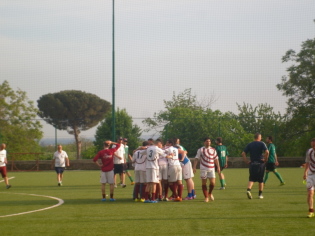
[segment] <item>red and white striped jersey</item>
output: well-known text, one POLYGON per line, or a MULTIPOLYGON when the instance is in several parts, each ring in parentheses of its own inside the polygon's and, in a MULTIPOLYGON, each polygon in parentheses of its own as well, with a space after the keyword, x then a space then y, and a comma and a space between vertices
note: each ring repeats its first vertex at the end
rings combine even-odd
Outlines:
POLYGON ((305 162, 308 163, 309 163, 309 174, 314 174, 315 172, 315 150, 312 148, 311 148, 307 151, 306 156, 305 162))
POLYGON ((216 148, 208 147, 210 148, 202 147, 199 149, 198 150, 195 158, 200 159, 200 170, 212 170, 214 167, 215 169, 215 160, 218 159, 217 153, 215 149, 216 148))

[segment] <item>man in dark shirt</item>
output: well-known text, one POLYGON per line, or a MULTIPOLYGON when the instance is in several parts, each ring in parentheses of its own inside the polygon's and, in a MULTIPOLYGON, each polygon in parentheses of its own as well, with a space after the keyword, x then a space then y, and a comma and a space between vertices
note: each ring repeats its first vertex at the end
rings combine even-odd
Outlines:
POLYGON ((242 153, 242 156, 245 163, 249 164, 249 180, 247 190, 247 197, 252 200, 251 190, 252 187, 255 181, 259 183, 259 198, 263 200, 263 196, 262 193, 264 185, 263 186, 263 181, 265 169, 265 162, 268 160, 269 152, 265 143, 262 142, 261 139, 262 138, 260 133, 256 133, 254 136, 254 141, 250 143, 247 145, 242 153), (250 160, 247 159, 246 154, 249 153, 250 155, 250 160))

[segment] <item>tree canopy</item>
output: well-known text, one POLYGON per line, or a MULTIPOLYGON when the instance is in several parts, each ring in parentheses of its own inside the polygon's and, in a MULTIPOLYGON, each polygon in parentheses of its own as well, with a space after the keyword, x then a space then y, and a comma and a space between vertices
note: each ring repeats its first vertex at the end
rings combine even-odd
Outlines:
POLYGON ((39 110, 38 115, 44 119, 48 123, 60 130, 67 130, 68 133, 74 135, 77 146, 77 159, 80 159, 81 145, 79 135, 82 131, 87 130, 97 125, 105 116, 111 107, 110 103, 93 94, 75 90, 66 90, 56 93, 51 93, 41 96, 37 102, 39 110))
POLYGON ((32 152, 40 152, 39 140, 42 138, 41 123, 36 119, 38 110, 34 107, 34 103, 28 99, 26 92, 19 89, 16 92, 12 89, 7 81, 4 81, 0 86, 0 142, 7 144, 8 153, 17 152, 23 153, 32 152))

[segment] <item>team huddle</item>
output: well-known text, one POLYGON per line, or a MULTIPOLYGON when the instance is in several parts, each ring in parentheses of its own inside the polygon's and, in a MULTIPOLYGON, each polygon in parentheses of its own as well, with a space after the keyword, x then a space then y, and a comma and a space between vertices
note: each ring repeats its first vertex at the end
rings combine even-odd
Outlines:
MULTIPOLYGON (((204 146, 198 150, 193 165, 188 157, 186 149, 180 145, 180 141, 177 137, 166 141, 165 146, 159 138, 155 141, 151 139, 143 142, 142 146, 135 150, 132 157, 125 153, 132 162, 134 168, 135 178, 135 184, 133 196, 135 201, 147 203, 156 203, 159 201, 173 201, 180 202, 183 200, 194 200, 196 196, 193 178, 197 167, 198 162, 200 162, 200 177, 202 181, 202 188, 205 199, 204 201, 214 200, 213 191, 215 184, 215 170, 219 174, 221 185, 221 190, 225 189, 225 180, 222 171, 227 165, 228 152, 226 148, 222 143, 222 138, 217 138, 217 149, 211 147, 211 138, 204 138, 204 146), (183 198, 184 179, 187 189, 187 195, 183 198), (209 179, 209 188, 206 186, 209 179)), ((119 153, 119 149, 124 150, 123 138, 119 138, 118 142, 104 141, 104 148, 95 156, 93 160, 101 169, 102 201, 106 201, 105 187, 106 183, 110 185, 110 197, 109 201, 115 201, 113 196, 116 183, 115 176, 123 170, 123 165, 115 164, 115 158, 122 162, 124 156, 119 153), (114 147, 110 148, 113 143, 114 147)), ((123 181, 122 187, 126 186, 123 181)))

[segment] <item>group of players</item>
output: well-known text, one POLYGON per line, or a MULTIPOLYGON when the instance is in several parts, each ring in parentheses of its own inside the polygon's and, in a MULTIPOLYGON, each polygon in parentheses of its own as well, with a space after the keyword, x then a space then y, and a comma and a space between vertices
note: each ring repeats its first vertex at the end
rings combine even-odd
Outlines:
MULTIPOLYGON (((134 169, 135 177, 135 184, 133 196, 134 200, 138 202, 151 203, 156 203, 159 201, 168 201, 172 200, 178 202, 185 200, 192 200, 196 197, 193 178, 198 163, 200 160, 200 177, 202 181, 202 188, 205 199, 204 201, 214 200, 213 191, 215 184, 215 170, 218 172, 221 184, 221 190, 225 189, 225 180, 222 171, 227 165, 228 152, 226 148, 222 143, 222 138, 217 138, 216 143, 216 148, 211 147, 211 138, 204 138, 204 146, 198 150, 193 165, 187 155, 187 151, 182 145, 181 147, 179 138, 175 138, 166 141, 165 146, 159 138, 155 141, 152 139, 143 142, 142 146, 135 150, 132 157, 130 156, 134 169), (187 188, 187 196, 183 198, 183 178, 187 188), (209 180, 209 190, 207 187, 207 180, 209 180), (170 188, 171 194, 168 193, 170 188)), ((110 197, 109 201, 116 201, 113 197, 114 193, 115 181, 115 174, 118 174, 120 168, 115 162, 115 157, 122 161, 124 157, 119 154, 119 149, 124 150, 124 145, 119 139, 116 143, 109 141, 104 141, 104 148, 95 156, 93 160, 101 169, 102 201, 106 201, 105 185, 110 184, 110 197), (110 148, 111 144, 114 147, 110 148)))

